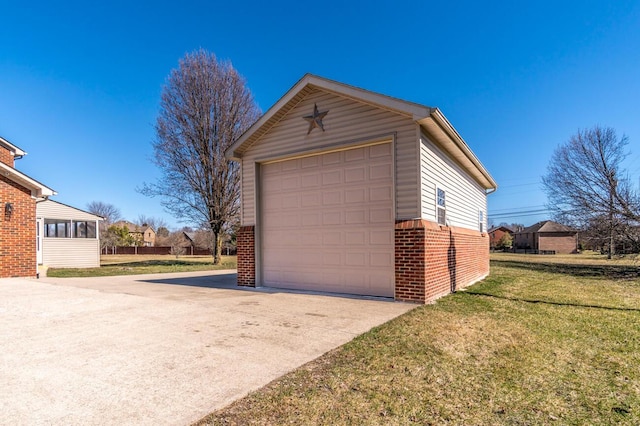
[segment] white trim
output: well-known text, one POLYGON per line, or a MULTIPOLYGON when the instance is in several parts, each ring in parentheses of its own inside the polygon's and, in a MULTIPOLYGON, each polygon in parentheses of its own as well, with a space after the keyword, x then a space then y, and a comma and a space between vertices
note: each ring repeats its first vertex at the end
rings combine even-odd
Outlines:
POLYGON ((436 185, 435 198, 435 222, 443 226, 448 226, 447 207, 447 192, 444 187, 440 185, 436 185), (444 206, 440 206, 439 201, 439 191, 442 191, 444 196, 444 206), (439 213, 440 209, 444 211, 445 218, 444 223, 440 223, 439 218, 439 213))
POLYGON ((310 74, 306 74, 225 151, 225 156, 229 159, 238 161, 249 146, 255 142, 254 137, 258 138, 278 121, 280 112, 284 114, 297 105, 296 98, 307 88, 321 90, 411 117, 411 119, 419 124, 429 133, 434 134, 434 140, 473 177, 487 190, 493 191, 497 188, 497 184, 465 142, 439 109, 420 105, 323 78, 310 74))
POLYGON ((58 194, 54 190, 46 186, 13 168, 5 164, 0 162, 0 174, 28 189, 30 189, 32 197, 46 197, 58 194))
POLYGON ((267 164, 320 155, 329 153, 349 150, 362 147, 377 145, 394 142, 395 140, 395 134, 388 134, 380 137, 368 137, 365 139, 358 139, 346 142, 333 143, 312 149, 292 151, 281 155, 256 159, 256 162, 262 164, 267 164))
POLYGON ((241 154, 237 153, 238 149, 251 138, 256 131, 266 124, 304 89, 308 86, 317 88, 359 101, 374 105, 410 116, 415 122, 429 116, 432 108, 409 102, 334 81, 310 74, 306 74, 290 89, 237 140, 224 152, 227 158, 236 160, 240 158, 241 154))
POLYGON ((3 146, 11 152, 14 157, 21 157, 28 154, 26 152, 15 145, 11 143, 5 139, 1 137, 0 138, 0 145, 3 146))

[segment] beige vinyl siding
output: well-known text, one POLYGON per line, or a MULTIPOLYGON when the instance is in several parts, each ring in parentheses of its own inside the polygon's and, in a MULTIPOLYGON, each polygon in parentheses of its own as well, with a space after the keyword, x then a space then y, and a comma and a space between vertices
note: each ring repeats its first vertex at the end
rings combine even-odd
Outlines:
POLYGON ((469 176, 462 168, 443 152, 422 133, 421 142, 421 178, 422 218, 432 221, 437 223, 436 206, 436 189, 440 188, 446 191, 446 212, 448 225, 470 229, 479 230, 479 212, 482 211, 484 222, 483 229, 486 230, 486 221, 487 211, 486 194, 482 186, 469 176))
POLYGON ((68 238, 43 238, 42 244, 43 254, 43 264, 52 267, 68 267, 75 268, 96 267, 100 266, 100 248, 98 239, 68 238))
POLYGON ((410 218, 419 217, 420 206, 418 197, 419 179, 416 172, 419 156, 417 147, 416 130, 417 125, 411 117, 392 112, 331 93, 315 89, 298 104, 251 147, 246 150, 242 159, 242 225, 256 225, 255 210, 256 199, 255 188, 255 164, 267 160, 292 156, 296 153, 329 150, 338 146, 361 143, 374 140, 395 139, 395 175, 396 218, 410 218), (309 124, 303 117, 312 114, 315 103, 320 112, 329 111, 323 120, 325 132, 317 128, 307 135, 309 124))
POLYGON ((42 236, 42 263, 50 267, 70 267, 74 268, 95 267, 100 266, 100 254, 99 223, 100 217, 73 207, 69 206, 50 200, 41 201, 36 204, 36 215, 39 220, 54 219, 77 221, 96 221, 96 238, 60 238, 46 237, 42 236))
POLYGON ((50 200, 47 200, 36 203, 36 207, 37 217, 41 218, 58 219, 66 219, 79 220, 94 221, 99 219, 99 217, 90 213, 50 200))

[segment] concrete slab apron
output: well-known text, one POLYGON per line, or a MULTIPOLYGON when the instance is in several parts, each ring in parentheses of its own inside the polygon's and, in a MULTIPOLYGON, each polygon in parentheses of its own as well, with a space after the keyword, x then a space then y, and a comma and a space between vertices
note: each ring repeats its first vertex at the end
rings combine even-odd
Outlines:
POLYGON ((347 342, 356 336, 411 309, 414 305, 393 302, 263 290, 240 290, 234 287, 235 274, 223 272, 81 279, 0 279, 0 424, 101 424, 154 424, 188 424, 332 349, 347 342))

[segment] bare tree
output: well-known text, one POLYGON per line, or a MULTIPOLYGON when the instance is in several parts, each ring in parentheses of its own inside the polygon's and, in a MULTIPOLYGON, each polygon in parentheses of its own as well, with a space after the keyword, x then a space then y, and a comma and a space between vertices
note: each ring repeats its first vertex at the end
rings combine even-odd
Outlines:
POLYGON ((104 225, 107 229, 109 225, 118 221, 122 219, 120 210, 112 204, 106 203, 99 201, 93 201, 87 204, 87 211, 93 214, 100 216, 104 218, 104 225))
POLYGON ((139 214, 136 223, 139 226, 148 226, 152 228, 157 232, 161 228, 168 228, 168 224, 164 219, 151 216, 147 216, 143 214, 139 214))
POLYGON ((616 236, 626 226, 638 219, 636 197, 629 181, 622 170, 622 164, 627 155, 625 150, 628 140, 625 136, 618 138, 614 129, 597 127, 579 131, 564 144, 557 148, 548 166, 547 173, 543 178, 543 185, 548 198, 548 208, 553 211, 556 219, 582 229, 586 229, 595 222, 606 222, 609 259, 614 252, 616 236))
POLYGON ((259 117, 260 112, 242 76, 238 74, 229 61, 218 61, 214 54, 200 50, 185 56, 170 74, 161 94, 160 110, 156 125, 156 139, 154 143, 154 162, 162 172, 161 178, 154 184, 144 184, 140 191, 147 196, 161 196, 164 208, 179 219, 198 225, 204 225, 212 231, 214 241, 214 264, 220 263, 221 233, 227 223, 239 214, 239 165, 224 158, 224 151, 259 117))
POLYGON ((177 259, 180 256, 186 254, 187 250, 188 243, 184 237, 183 231, 175 231, 170 234, 168 238, 168 243, 170 247, 170 254, 175 255, 177 259))

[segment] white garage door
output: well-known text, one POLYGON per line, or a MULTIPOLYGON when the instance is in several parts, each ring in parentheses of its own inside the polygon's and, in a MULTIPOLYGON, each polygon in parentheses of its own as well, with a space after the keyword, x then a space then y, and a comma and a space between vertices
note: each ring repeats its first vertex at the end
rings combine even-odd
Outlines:
POLYGON ((394 227, 392 143, 381 144, 268 164, 261 166, 261 193, 262 221, 261 226, 262 280, 264 286, 394 297, 394 227))

